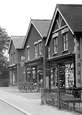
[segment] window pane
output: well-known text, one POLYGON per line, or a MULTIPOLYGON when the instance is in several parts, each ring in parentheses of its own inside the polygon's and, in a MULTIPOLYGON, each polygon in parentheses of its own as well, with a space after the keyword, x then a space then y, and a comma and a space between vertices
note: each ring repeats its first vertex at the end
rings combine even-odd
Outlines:
POLYGON ((58 42, 57 44, 57 38, 54 38, 54 53, 57 53, 57 46, 58 42))
POLYGON ((64 35, 63 33, 63 38, 64 40, 63 39, 64 43, 64 50, 68 50, 68 34, 66 33, 64 35))
POLYGON ((35 56, 37 59, 38 53, 38 45, 36 43, 35 48, 35 56))
POLYGON ((42 42, 40 42, 39 45, 39 55, 42 55, 42 42))
POLYGON ((69 88, 74 86, 74 63, 68 63, 70 64, 65 64, 65 83, 66 85, 65 84, 66 88, 69 88))
POLYGON ((51 89, 57 88, 58 86, 58 81, 57 77, 58 79, 57 72, 57 67, 56 66, 53 68, 51 68, 51 89))
POLYGON ((27 59, 29 60, 30 59, 29 52, 29 47, 27 50, 27 59))

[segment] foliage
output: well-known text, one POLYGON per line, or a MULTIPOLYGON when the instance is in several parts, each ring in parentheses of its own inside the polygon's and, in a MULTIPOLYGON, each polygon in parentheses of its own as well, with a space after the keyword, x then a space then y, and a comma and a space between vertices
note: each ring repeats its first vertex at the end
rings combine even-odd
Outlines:
POLYGON ((7 55, 4 55, 6 51, 7 51, 9 46, 10 38, 7 33, 6 30, 0 27, 0 74, 4 72, 3 71, 7 69, 8 71, 8 59, 7 55))

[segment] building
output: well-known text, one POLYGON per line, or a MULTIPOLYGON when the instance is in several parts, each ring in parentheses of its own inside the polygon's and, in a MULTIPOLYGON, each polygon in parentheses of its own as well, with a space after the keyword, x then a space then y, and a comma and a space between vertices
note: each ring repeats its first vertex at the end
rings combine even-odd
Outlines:
POLYGON ((24 42, 25 57, 25 61, 26 75, 26 81, 24 81, 28 84, 28 88, 30 86, 31 89, 29 90, 34 90, 39 91, 43 84, 44 68, 44 58, 45 44, 48 31, 50 24, 51 21, 49 20, 35 20, 31 19, 28 29, 26 36, 26 38, 24 42))
POLYGON ((53 95, 53 89, 55 92, 59 91, 60 87, 62 89, 69 89, 82 87, 82 14, 81 9, 82 11, 82 5, 77 5, 61 4, 57 4, 53 16, 49 30, 46 42, 46 51, 47 51, 46 55, 45 70, 46 75, 44 85, 45 83, 44 87, 46 92, 45 95, 45 100, 49 102, 52 101, 51 103, 58 104, 58 103, 60 100, 57 101, 58 98, 57 95, 53 95), (56 101, 57 103, 55 103, 56 101))
POLYGON ((18 85, 18 84, 21 80, 23 77, 23 65, 22 58, 24 58, 24 50, 22 50, 22 47, 24 40, 25 37, 23 36, 12 36, 11 39, 9 49, 8 51, 9 55, 9 71, 10 81, 10 85, 18 85))

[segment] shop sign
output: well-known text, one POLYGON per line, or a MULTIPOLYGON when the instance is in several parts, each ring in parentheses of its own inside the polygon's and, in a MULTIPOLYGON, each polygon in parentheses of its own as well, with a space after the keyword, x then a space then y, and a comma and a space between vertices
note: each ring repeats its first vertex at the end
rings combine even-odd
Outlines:
POLYGON ((21 56, 21 60, 24 61, 25 60, 25 56, 21 56))
POLYGON ((23 65, 24 67, 24 62, 22 60, 20 63, 21 68, 23 65))

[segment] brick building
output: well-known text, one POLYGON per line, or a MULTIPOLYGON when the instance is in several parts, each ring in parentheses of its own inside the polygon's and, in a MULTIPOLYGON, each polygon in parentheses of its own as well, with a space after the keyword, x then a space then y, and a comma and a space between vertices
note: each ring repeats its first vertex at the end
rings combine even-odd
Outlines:
POLYGON ((8 51, 9 55, 9 71, 10 81, 10 85, 17 85, 17 83, 23 78, 20 76, 23 76, 23 66, 21 66, 21 58, 24 57, 24 50, 23 52, 22 47, 24 40, 25 37, 23 36, 12 36, 11 39, 9 49, 8 51))
POLYGON ((48 31, 50 24, 51 21, 49 20, 35 20, 31 19, 28 29, 26 36, 26 38, 24 42, 25 58, 25 63, 26 73, 25 71, 26 75, 26 83, 28 83, 31 87, 31 88, 35 90, 39 90, 42 86, 43 84, 44 68, 44 58, 45 44, 48 31))
MULTIPOLYGON (((61 95, 57 92, 61 90, 59 89, 64 89, 64 93, 66 93, 66 89, 81 88, 82 86, 82 14, 81 9, 82 11, 82 5, 72 5, 58 4, 55 9, 49 30, 46 42, 46 48, 45 69, 46 77, 44 78, 45 98, 46 101, 58 105, 62 101, 58 99, 61 95)), ((69 91, 71 96, 73 97, 72 91, 73 90, 69 91)), ((71 98, 70 96, 68 99, 71 98)), ((65 94, 63 95, 65 96, 65 94)), ((65 99, 65 97, 63 98, 65 99)), ((78 95, 78 92, 77 93, 78 95)))

